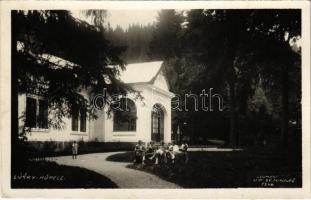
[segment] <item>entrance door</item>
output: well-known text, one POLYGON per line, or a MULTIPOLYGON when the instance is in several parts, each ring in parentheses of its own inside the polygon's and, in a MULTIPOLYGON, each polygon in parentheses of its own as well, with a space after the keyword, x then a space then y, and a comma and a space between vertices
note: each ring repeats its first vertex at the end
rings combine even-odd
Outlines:
POLYGON ((163 110, 159 107, 161 106, 155 105, 153 108, 151 116, 152 118, 151 123, 152 121, 151 128, 152 126, 151 135, 151 140, 157 142, 163 141, 164 139, 164 115, 163 110))

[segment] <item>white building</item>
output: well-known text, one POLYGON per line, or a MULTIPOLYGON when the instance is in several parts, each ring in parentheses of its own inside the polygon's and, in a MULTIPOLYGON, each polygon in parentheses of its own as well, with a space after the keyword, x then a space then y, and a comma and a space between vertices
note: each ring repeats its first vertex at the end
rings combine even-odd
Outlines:
POLYGON ((26 112, 26 125, 32 129, 27 135, 28 141, 71 141, 75 140, 107 142, 137 142, 139 139, 145 142, 154 141, 160 141, 169 142, 171 139, 171 98, 175 95, 169 91, 168 83, 162 69, 162 60, 155 62, 151 62, 132 64, 127 65, 126 70, 121 73, 120 79, 125 83, 131 85, 134 90, 142 92, 143 100, 135 100, 134 95, 130 93, 125 101, 129 111, 128 112, 114 111, 109 119, 104 110, 100 110, 96 120, 89 120, 85 115, 78 112, 73 112, 73 117, 64 119, 65 125, 63 129, 58 129, 48 128, 48 118, 52 116, 48 111, 47 101, 37 96, 31 95, 19 95, 19 99, 18 108, 20 117, 26 112))

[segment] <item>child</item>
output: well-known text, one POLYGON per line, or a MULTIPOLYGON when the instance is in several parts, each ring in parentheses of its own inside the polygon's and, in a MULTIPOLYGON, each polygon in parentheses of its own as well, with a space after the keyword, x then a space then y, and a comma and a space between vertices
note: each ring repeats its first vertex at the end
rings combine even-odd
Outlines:
POLYGON ((75 140, 72 144, 72 159, 77 159, 78 149, 78 145, 76 141, 75 140))

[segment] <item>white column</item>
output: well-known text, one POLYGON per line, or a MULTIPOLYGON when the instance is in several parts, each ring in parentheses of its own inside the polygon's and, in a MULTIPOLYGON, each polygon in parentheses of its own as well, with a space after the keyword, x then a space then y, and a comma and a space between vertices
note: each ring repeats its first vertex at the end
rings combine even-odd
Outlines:
POLYGON ((166 113, 164 117, 165 122, 164 123, 164 141, 165 143, 170 142, 171 142, 171 105, 169 100, 169 104, 166 105, 165 110, 166 108, 166 113))

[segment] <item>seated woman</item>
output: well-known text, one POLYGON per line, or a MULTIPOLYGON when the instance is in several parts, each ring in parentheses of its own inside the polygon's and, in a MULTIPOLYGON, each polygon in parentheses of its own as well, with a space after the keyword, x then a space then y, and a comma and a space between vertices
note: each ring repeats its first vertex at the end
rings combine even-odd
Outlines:
POLYGON ((181 146, 180 147, 180 151, 183 153, 184 157, 184 162, 187 163, 188 163, 189 158, 188 157, 188 145, 185 140, 184 140, 181 146))
POLYGON ((136 163, 140 163, 144 164, 145 158, 145 150, 146 152, 145 146, 144 146, 142 141, 140 140, 139 140, 134 149, 134 158, 135 158, 134 162, 136 163))
POLYGON ((163 141, 160 146, 157 146, 153 156, 149 158, 151 160, 155 158, 155 165, 159 164, 159 160, 164 162, 165 164, 167 161, 167 159, 166 155, 168 147, 167 146, 163 141))
POLYGON ((171 162, 173 165, 175 161, 175 156, 174 147, 173 143, 168 143, 168 148, 166 154, 167 157, 171 162))
POLYGON ((148 160, 152 160, 155 154, 156 148, 156 146, 155 146, 153 141, 152 141, 148 143, 146 148, 145 157, 146 158, 145 161, 148 160))

